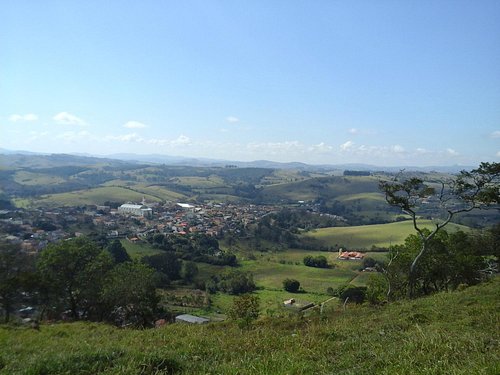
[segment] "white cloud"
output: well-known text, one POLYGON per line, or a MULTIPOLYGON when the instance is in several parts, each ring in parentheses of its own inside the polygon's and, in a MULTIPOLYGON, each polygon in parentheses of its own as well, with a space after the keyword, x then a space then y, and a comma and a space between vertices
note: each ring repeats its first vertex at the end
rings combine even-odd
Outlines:
POLYGON ((500 138, 500 131, 495 131, 491 133, 490 136, 492 138, 500 138))
POLYGON ((240 119, 234 116, 228 116, 227 118, 226 116, 226 121, 230 123, 237 123, 241 120, 240 119))
POLYGON ((333 147, 324 143, 325 142, 322 142, 316 145, 312 145, 308 150, 314 152, 324 153, 329 152, 333 150, 333 147))
POLYGON ((454 156, 458 156, 459 154, 458 152, 453 149, 449 148, 447 148, 446 151, 449 155, 454 156))
POLYGON ((133 142, 136 143, 148 145, 161 146, 177 147, 184 146, 188 146, 192 144, 192 142, 190 138, 184 135, 180 135, 177 139, 172 140, 159 138, 144 138, 140 136, 136 133, 128 133, 130 134, 119 135, 117 136, 109 135, 104 138, 105 141, 115 141, 129 143, 133 142))
POLYGON ((420 154, 425 154, 429 152, 427 149, 423 148, 418 148, 417 147, 416 152, 420 154))
POLYGON ((352 149, 354 145, 354 142, 353 142, 349 140, 349 141, 346 142, 340 145, 340 149, 343 151, 346 151, 352 149))
POLYGON ((87 138, 91 135, 88 131, 73 132, 75 131, 70 131, 57 135, 56 138, 68 142, 72 142, 87 138))
POLYGON ((61 112, 57 114, 53 117, 54 121, 59 124, 85 126, 86 122, 82 119, 74 115, 67 112, 61 112))
POLYGON ((129 121, 123 125, 123 127, 131 129, 138 129, 148 127, 145 124, 137 121, 129 121))
POLYGON ((396 153, 401 153, 405 152, 405 150, 402 146, 398 145, 395 145, 391 147, 392 151, 394 151, 396 153))
POLYGON ((497 157, 500 157, 500 152, 499 150, 496 154, 497 157))
POLYGON ((18 114, 13 114, 7 119, 12 122, 29 122, 36 121, 38 120, 38 116, 34 114, 26 114, 22 115, 18 114))
POLYGON ((247 149, 253 152, 257 152, 260 154, 265 154, 267 153, 271 155, 281 154, 291 152, 300 153, 304 151, 304 146, 300 142, 296 141, 285 141, 283 142, 271 142, 255 143, 251 143, 247 144, 247 149))
POLYGON ((352 128, 348 130, 349 133, 354 134, 360 133, 359 132, 359 130, 355 128, 352 128))
POLYGON ((182 135, 181 134, 178 138, 172 141, 171 142, 172 145, 175 146, 189 145, 191 142, 190 138, 186 136, 182 135))
POLYGON ((142 142, 144 139, 136 134, 137 133, 131 133, 122 135, 114 136, 109 136, 105 137, 105 140, 111 141, 130 142, 142 142))

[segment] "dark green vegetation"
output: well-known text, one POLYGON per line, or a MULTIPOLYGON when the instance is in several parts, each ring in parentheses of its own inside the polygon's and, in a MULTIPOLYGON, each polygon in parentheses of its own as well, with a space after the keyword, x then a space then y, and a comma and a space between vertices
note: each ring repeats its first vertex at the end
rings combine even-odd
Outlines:
MULTIPOLYGON (((54 245, 51 245, 39 255, 33 277, 37 279, 37 288, 38 304, 41 308, 40 320, 49 317, 58 319, 62 316, 67 315, 73 319, 80 319, 115 322, 120 325, 125 324, 140 326, 149 326, 158 314, 158 306, 159 298, 156 292, 157 281, 153 269, 141 263, 123 260, 119 263, 109 250, 103 250, 94 243, 84 238, 77 238, 54 245)), ((118 248, 118 244, 113 243, 108 249, 118 248)))
POLYGON ((410 216, 420 240, 420 249, 412 258, 409 268, 408 283, 408 293, 410 297, 414 296, 418 287, 417 273, 419 268, 424 268, 419 263, 430 250, 432 240, 443 228, 447 226, 456 215, 480 209, 497 208, 500 203, 500 163, 481 163, 479 167, 469 172, 463 171, 454 179, 441 182, 440 186, 437 188, 417 177, 404 177, 396 176, 394 180, 389 182, 381 181, 379 187, 384 192, 387 201, 391 206, 398 207, 406 214, 410 216), (432 199, 432 206, 441 211, 437 216, 434 228, 429 231, 420 226, 419 218, 426 210, 425 206, 429 204, 432 199))
MULTIPOLYGON (((479 283, 497 271, 497 264, 500 254, 499 240, 500 234, 500 224, 481 236, 459 232, 449 234, 442 230, 430 239, 427 244, 427 251, 422 255, 412 275, 411 267, 416 256, 421 252, 423 239, 417 235, 409 235, 404 244, 391 247, 388 257, 391 261, 389 265, 381 265, 388 284, 391 298, 401 298, 413 287, 412 297, 426 295, 443 290, 453 290, 462 285, 473 285, 479 283)), ((429 235, 429 231, 424 229, 424 235, 429 235)))
POLYGON ((300 287, 300 283, 298 280, 286 278, 283 282, 283 289, 288 292, 294 293, 298 292, 300 287))
POLYGON ((321 255, 316 257, 308 255, 309 256, 304 257, 303 261, 304 265, 308 266, 309 267, 324 268, 328 268, 329 267, 328 262, 326 257, 321 255))
POLYGON ((416 300, 395 303, 376 308, 348 306, 346 312, 339 307, 321 319, 315 316, 303 319, 293 315, 260 320, 245 329, 232 322, 210 324, 206 326, 169 325, 155 330, 124 330, 97 323, 82 323, 42 325, 39 330, 24 327, 0 326, 0 374, 236 374, 418 374, 496 374, 500 372, 499 320, 500 298, 500 280, 496 278, 487 283, 451 293, 441 293, 416 300))

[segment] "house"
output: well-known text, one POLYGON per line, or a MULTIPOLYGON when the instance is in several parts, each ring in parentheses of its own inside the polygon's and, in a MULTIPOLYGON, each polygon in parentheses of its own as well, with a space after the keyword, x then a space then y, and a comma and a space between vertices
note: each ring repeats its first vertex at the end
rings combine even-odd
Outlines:
POLYGON ((209 322, 210 320, 206 318, 198 317, 193 315, 187 314, 184 314, 176 316, 175 321, 177 323, 201 324, 205 324, 209 322))
POLYGON ((344 251, 341 249, 339 249, 339 252, 338 259, 345 260, 360 260, 364 258, 364 254, 360 252, 354 251, 344 251))

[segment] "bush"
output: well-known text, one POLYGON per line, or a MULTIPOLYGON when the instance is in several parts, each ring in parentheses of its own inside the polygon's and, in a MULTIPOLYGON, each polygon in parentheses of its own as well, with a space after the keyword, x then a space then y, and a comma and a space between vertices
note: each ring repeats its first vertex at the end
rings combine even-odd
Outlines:
POLYGON ((284 290, 288 292, 295 293, 299 291, 300 286, 300 282, 294 279, 285 279, 283 282, 283 286, 284 290))
POLYGON ((352 286, 350 285, 345 288, 341 292, 339 297, 344 301, 348 298, 349 298, 349 302, 354 302, 358 304, 359 304, 363 303, 366 297, 366 292, 367 288, 366 287, 362 287, 352 286))
POLYGON ((388 285, 386 280, 379 274, 372 274, 369 278, 367 285, 366 296, 369 303, 375 305, 384 302, 387 298, 388 285))
POLYGON ((258 297, 247 294, 235 298, 233 301, 233 304, 229 312, 229 316, 231 319, 238 320, 241 325, 248 327, 252 321, 258 318, 259 314, 259 310, 260 302, 258 297))
POLYGON ((329 267, 328 262, 325 256, 320 255, 315 257, 309 255, 305 257, 304 257, 303 261, 304 265, 311 267, 323 268, 327 268, 329 267))
POLYGON ((216 283, 217 289, 229 294, 237 295, 247 293, 257 289, 251 273, 234 270, 235 271, 230 271, 223 274, 219 277, 214 277, 214 282, 216 283))

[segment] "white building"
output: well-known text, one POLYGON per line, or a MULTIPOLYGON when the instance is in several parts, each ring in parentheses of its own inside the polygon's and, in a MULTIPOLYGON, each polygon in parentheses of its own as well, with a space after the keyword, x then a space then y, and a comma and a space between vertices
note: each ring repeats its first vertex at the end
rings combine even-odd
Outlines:
POLYGON ((142 205, 126 203, 127 204, 123 204, 119 207, 118 208, 118 212, 122 214, 137 216, 147 217, 148 218, 152 217, 152 209, 144 205, 142 205))

